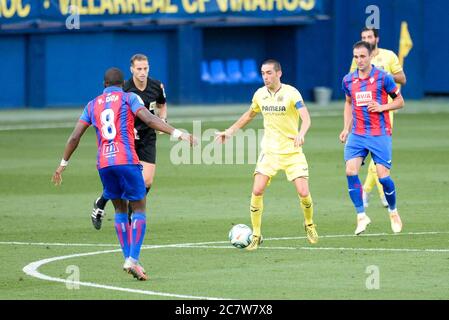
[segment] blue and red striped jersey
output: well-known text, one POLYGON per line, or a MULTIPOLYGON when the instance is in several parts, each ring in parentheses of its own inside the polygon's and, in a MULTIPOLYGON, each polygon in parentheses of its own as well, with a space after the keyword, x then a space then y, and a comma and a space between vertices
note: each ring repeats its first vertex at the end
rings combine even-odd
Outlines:
POLYGON ((369 136, 390 135, 392 132, 389 111, 385 111, 381 113, 373 112, 369 112, 367 108, 368 103, 373 100, 382 105, 388 103, 388 95, 393 94, 399 95, 399 90, 394 81, 392 76, 383 70, 372 65, 372 70, 369 76, 365 79, 361 79, 358 74, 358 69, 346 75, 343 79, 342 84, 342 88, 346 95, 352 98, 352 112, 353 118, 352 133, 369 136))
POLYGON ((91 124, 95 127, 97 138, 98 151, 97 156, 97 168, 99 169, 110 166, 128 164, 138 164, 139 160, 135 151, 134 140, 134 121, 136 113, 142 108, 145 108, 144 104, 140 97, 133 93, 126 93, 119 87, 110 86, 104 89, 103 94, 90 101, 86 106, 79 120, 90 126, 91 124))

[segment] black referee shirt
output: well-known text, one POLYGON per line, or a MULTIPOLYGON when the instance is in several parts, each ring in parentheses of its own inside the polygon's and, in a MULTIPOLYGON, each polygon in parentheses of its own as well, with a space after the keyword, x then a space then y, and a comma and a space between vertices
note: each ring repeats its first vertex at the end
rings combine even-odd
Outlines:
MULTIPOLYGON (((129 80, 125 82, 124 88, 123 88, 125 92, 132 92, 138 95, 143 101, 145 106, 151 113, 155 114, 156 104, 166 104, 166 99, 165 92, 163 86, 161 82, 155 79, 149 78, 147 80, 147 84, 146 88, 142 91, 137 88, 134 83, 132 77, 129 80)), ((137 117, 135 119, 135 128, 139 131, 149 130, 152 135, 156 136, 154 129, 150 128, 137 117)))

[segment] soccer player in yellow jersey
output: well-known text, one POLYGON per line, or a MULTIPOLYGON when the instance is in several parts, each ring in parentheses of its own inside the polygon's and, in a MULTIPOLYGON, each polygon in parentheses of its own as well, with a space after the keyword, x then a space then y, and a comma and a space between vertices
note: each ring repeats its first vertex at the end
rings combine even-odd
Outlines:
POLYGON ((308 165, 302 147, 305 141, 305 136, 311 124, 310 116, 299 91, 290 85, 281 83, 282 70, 278 61, 270 59, 263 62, 261 69, 261 74, 265 85, 255 92, 250 109, 246 112, 230 127, 224 131, 217 133, 217 140, 223 143, 237 131, 250 122, 258 113, 262 113, 264 121, 264 136, 261 143, 261 150, 254 174, 254 179, 250 207, 250 212, 253 231, 252 241, 246 249, 251 250, 257 249, 262 240, 261 229, 261 224, 263 208, 263 194, 271 179, 280 170, 284 170, 288 180, 293 182, 298 193, 300 205, 304 214, 304 226, 308 241, 313 244, 318 242, 318 236, 313 219, 313 204, 308 185, 308 165), (301 125, 298 131, 299 119, 301 117, 301 125))
MULTIPOLYGON (((361 40, 369 43, 374 46, 373 55, 371 62, 373 65, 383 70, 392 75, 395 82, 399 88, 406 83, 406 77, 402 67, 396 54, 392 51, 378 47, 379 39, 378 29, 364 27, 361 32, 361 40)), ((372 159, 368 168, 368 173, 363 186, 363 202, 365 207, 368 207, 369 200, 372 189, 376 185, 383 206, 387 208, 388 204, 384 194, 382 185, 379 181, 376 170, 376 167, 372 159)), ((351 65, 350 72, 353 72, 358 68, 354 58, 351 65)), ((394 111, 389 111, 391 125, 393 126, 393 117, 394 111)), ((389 96, 389 102, 393 101, 389 96)))

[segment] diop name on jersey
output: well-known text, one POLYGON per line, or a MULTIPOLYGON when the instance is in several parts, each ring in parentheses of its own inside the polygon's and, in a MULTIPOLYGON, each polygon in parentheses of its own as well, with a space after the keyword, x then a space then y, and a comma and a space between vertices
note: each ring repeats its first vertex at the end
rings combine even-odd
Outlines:
POLYGON ((102 98, 98 99, 98 104, 103 104, 104 102, 108 103, 109 102, 114 102, 118 101, 119 98, 118 95, 109 95, 105 98, 105 102, 102 98))

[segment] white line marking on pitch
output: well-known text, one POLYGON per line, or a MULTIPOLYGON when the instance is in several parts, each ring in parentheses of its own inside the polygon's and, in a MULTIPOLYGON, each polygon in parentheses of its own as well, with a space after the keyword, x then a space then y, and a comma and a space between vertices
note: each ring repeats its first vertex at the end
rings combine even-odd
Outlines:
POLYGON ((38 271, 38 268, 46 264, 56 261, 79 257, 89 256, 117 252, 121 252, 121 249, 116 249, 114 250, 110 250, 68 255, 45 259, 33 262, 25 266, 23 270, 26 274, 43 280, 65 283, 68 283, 72 285, 78 285, 103 289, 118 291, 148 295, 162 296, 166 297, 186 299, 216 300, 228 300, 223 298, 210 297, 176 294, 144 290, 133 289, 114 286, 104 285, 88 282, 74 281, 48 276, 43 274, 38 271))
MULTIPOLYGON (((60 243, 30 242, 6 241, 2 241, 0 245, 10 245, 51 246, 84 247, 119 247, 119 244, 106 244, 74 243, 60 243)), ((365 234, 360 236, 350 235, 321 235, 319 239, 326 238, 336 238, 351 237, 356 238, 384 236, 394 236, 421 235, 449 234, 449 231, 441 231, 443 232, 436 231, 434 232, 431 231, 427 232, 414 232, 394 234, 385 233, 365 234)), ((192 243, 176 244, 154 245, 143 245, 142 248, 151 249, 181 247, 202 245, 213 244, 228 243, 228 241, 214 241, 212 242, 204 242, 192 243)), ((271 241, 289 240, 293 240, 306 239, 305 235, 300 237, 284 237, 264 238, 264 240, 271 241)))
MULTIPOLYGON (((74 284, 90 287, 118 291, 148 295, 162 296, 166 297, 186 299, 217 300, 228 300, 224 298, 185 295, 134 289, 105 285, 88 282, 73 281, 49 276, 42 274, 38 270, 41 266, 53 262, 73 258, 103 254, 116 252, 120 252, 122 249, 109 250, 76 254, 56 257, 41 260, 30 263, 23 268, 23 272, 33 277, 49 281, 74 284)), ((449 252, 449 249, 423 249, 391 248, 365 248, 321 247, 261 247, 261 249, 270 250, 328 250, 351 251, 383 251, 406 252, 449 252)), ((150 245, 142 246, 142 249, 182 248, 230 249, 234 248, 230 246, 210 246, 212 245, 228 243, 227 241, 217 241, 213 242, 206 242, 160 245, 150 245)), ((77 243, 73 244, 67 243, 45 243, 19 242, 16 241, 12 242, 0 242, 0 244, 7 245, 24 245, 67 246, 112 246, 116 247, 119 245, 107 244, 83 244, 77 243)), ((445 234, 449 232, 408 232, 410 233, 394 234, 381 233, 373 234, 366 234, 362 237, 371 236, 383 236, 416 235, 445 234)), ((282 238, 267 238, 264 240, 286 240, 303 239, 306 237, 286 237, 282 238)), ((354 237, 354 235, 325 235, 320 238, 329 238, 354 237)))

